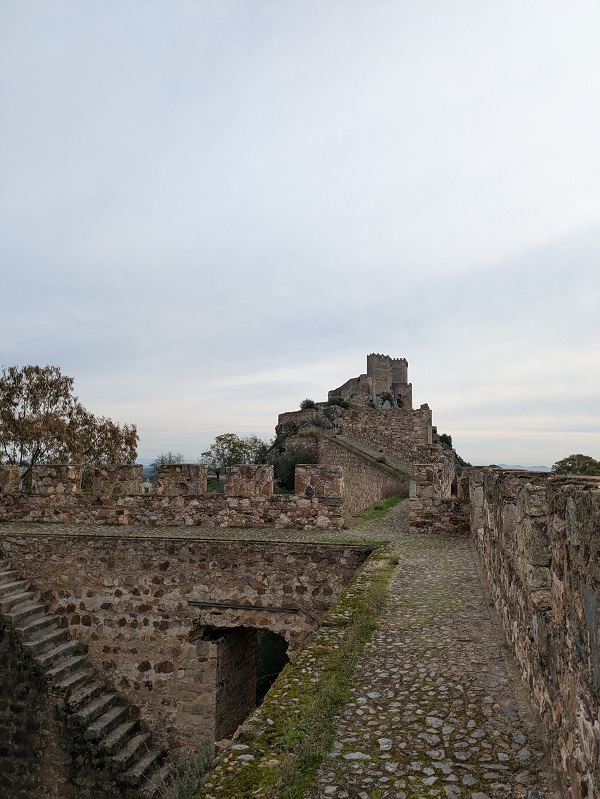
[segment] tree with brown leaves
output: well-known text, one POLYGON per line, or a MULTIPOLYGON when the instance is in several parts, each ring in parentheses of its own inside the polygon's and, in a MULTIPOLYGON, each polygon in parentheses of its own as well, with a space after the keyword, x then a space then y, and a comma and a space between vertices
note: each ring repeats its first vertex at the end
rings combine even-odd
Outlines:
POLYGON ((97 417, 83 407, 73 392, 74 379, 61 374, 60 367, 28 365, 20 368, 16 366, 3 367, 0 379, 0 462, 22 466, 27 476, 33 465, 40 463, 78 463, 85 466, 134 463, 137 453, 138 436, 135 425, 120 425, 105 417, 97 417))

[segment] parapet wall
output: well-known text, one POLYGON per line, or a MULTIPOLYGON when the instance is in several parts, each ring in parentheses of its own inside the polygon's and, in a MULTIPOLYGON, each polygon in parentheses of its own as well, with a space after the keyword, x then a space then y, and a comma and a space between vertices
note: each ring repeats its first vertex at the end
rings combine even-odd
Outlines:
MULTIPOLYGON (((347 409, 338 409, 335 418, 335 431, 359 442, 371 449, 378 449, 398 462, 409 472, 413 463, 423 462, 436 459, 441 448, 432 446, 432 414, 428 405, 422 405, 419 409, 409 410, 398 408, 384 409, 354 406, 347 409)), ((310 426, 318 418, 318 412, 315 408, 279 414, 276 433, 294 432, 305 426, 310 426)))
POLYGON ((302 488, 294 495, 273 495, 273 466, 233 466, 225 477, 225 492, 221 494, 206 491, 206 466, 182 464, 161 467, 156 494, 142 494, 142 466, 122 466, 106 467, 95 471, 92 490, 88 493, 81 491, 82 470, 80 466, 65 465, 39 466, 32 468, 32 486, 29 492, 22 492, 19 467, 0 466, 0 521, 51 522, 68 524, 183 525, 231 527, 320 528, 340 528, 343 524, 340 467, 312 465, 302 467, 302 488), (315 487, 329 485, 330 495, 315 487))
POLYGON ((432 444, 432 415, 428 405, 423 405, 417 410, 394 409, 352 408, 347 410, 339 417, 337 424, 339 432, 372 448, 377 448, 405 464, 408 469, 412 463, 422 460, 421 452, 423 447, 432 444))
POLYGON ((487 467, 469 469, 469 492, 471 507, 471 526, 496 605, 502 616, 506 634, 540 713, 564 795, 574 799, 589 799, 600 795, 598 764, 600 760, 600 532, 600 478, 557 478, 547 474, 487 467))
POLYGON ((451 453, 437 453, 438 460, 413 465, 410 492, 409 524, 411 531, 443 534, 454 533, 469 534, 469 515, 467 477, 457 479, 454 461, 451 453))

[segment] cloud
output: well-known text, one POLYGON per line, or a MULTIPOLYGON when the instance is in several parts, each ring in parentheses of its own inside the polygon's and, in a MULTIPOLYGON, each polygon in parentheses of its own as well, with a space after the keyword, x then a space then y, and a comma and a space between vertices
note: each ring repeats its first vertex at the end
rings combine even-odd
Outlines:
POLYGON ((475 435, 463 444, 489 461, 520 462, 548 459, 537 432, 559 430, 593 433, 599 394, 598 333, 600 224, 597 87, 599 56, 594 36, 600 12, 588 3, 534 2, 318 2, 195 2, 82 4, 68 0, 4 2, 0 45, 0 105, 11 111, 0 118, 0 258, 3 264, 3 363, 56 363, 75 378, 82 400, 96 412, 139 423, 143 454, 166 448, 197 453, 220 431, 271 433, 278 415, 364 371, 367 351, 408 357, 416 402, 428 402, 446 432, 490 429, 489 439, 475 435), (510 439, 515 454, 497 458, 498 430, 514 428, 524 433, 510 439))

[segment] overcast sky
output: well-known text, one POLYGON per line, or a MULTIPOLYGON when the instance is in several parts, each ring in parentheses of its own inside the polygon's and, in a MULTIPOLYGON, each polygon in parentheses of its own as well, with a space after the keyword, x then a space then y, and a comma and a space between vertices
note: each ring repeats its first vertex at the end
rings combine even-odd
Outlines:
POLYGON ((595 0, 107 0, 0 0, 0 164, 1 364, 53 363, 75 378, 76 393, 88 410, 139 426, 141 460, 171 449, 193 462, 219 432, 272 436, 279 412, 296 409, 303 398, 326 399, 328 390, 365 371, 370 351, 408 358, 415 404, 429 403, 439 431, 452 434, 456 450, 470 462, 547 465, 578 451, 600 458, 600 4, 595 0))

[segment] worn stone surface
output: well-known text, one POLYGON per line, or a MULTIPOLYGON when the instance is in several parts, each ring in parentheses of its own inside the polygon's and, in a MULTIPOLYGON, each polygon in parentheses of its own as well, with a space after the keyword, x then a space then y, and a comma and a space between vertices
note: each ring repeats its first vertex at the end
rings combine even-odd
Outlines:
POLYGON ((552 793, 552 770, 541 743, 539 729, 508 653, 498 621, 493 618, 468 538, 408 533, 406 508, 400 505, 382 522, 371 523, 371 532, 384 530, 392 539, 401 563, 389 591, 389 603, 356 671, 350 701, 337 720, 334 745, 319 773, 316 786, 305 798, 417 799, 423 797, 452 797, 501 799, 525 797, 533 790, 549 799, 552 793))

